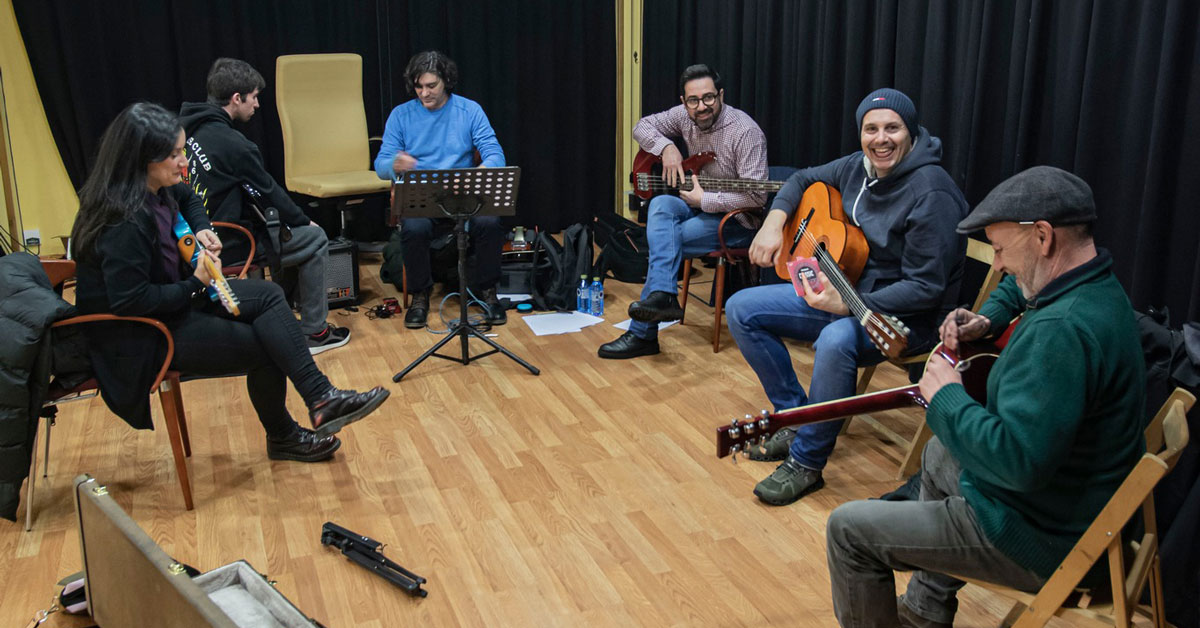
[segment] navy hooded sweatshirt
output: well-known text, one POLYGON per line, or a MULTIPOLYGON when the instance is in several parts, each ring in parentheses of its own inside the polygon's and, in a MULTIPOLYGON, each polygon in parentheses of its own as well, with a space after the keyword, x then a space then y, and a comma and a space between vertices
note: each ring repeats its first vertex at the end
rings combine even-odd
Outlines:
POLYGON ((839 189, 847 219, 862 230, 871 250, 856 287, 865 304, 874 311, 899 317, 911 328, 909 351, 928 350, 936 339, 936 329, 946 314, 957 305, 967 238, 956 233, 956 226, 970 210, 958 186, 940 165, 941 142, 921 126, 910 151, 886 177, 876 178, 868 171, 862 150, 823 165, 802 169, 791 176, 775 198, 771 209, 794 213, 806 188, 819 181, 839 189))

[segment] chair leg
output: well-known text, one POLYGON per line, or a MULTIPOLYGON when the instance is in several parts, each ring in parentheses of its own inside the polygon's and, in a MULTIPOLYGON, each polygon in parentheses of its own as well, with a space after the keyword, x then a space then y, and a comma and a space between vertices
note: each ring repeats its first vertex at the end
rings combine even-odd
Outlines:
MULTIPOLYGON (((855 395, 861 395, 865 393, 876 369, 876 365, 871 365, 862 368, 857 385, 855 395)), ((847 417, 843 422, 839 435, 844 434, 848 431, 853 417, 847 417)))
POLYGON ((48 469, 50 457, 50 441, 51 429, 55 423, 55 418, 46 418, 45 423, 44 452, 42 468, 43 468, 43 478, 48 478, 48 469))
POLYGON ((683 325, 686 314, 686 309, 688 300, 689 292, 690 279, 693 261, 690 257, 684 260, 682 274, 683 274, 680 295, 681 308, 684 316, 680 319, 679 324, 683 325))
POLYGON ((25 531, 30 531, 32 526, 32 505, 34 500, 35 490, 37 459, 37 428, 33 429, 33 443, 31 443, 31 460, 27 484, 27 489, 25 497, 25 531))
POLYGON ((1156 553, 1153 559, 1151 570, 1149 576, 1150 597, 1151 605, 1151 619, 1155 628, 1163 628, 1167 625, 1165 619, 1165 603, 1162 585, 1160 556, 1156 553))
POLYGON ((405 309, 408 309, 411 304, 410 296, 408 291, 407 270, 402 265, 402 300, 405 309))
POLYGON ((712 332, 712 344, 714 353, 719 352, 719 347, 721 331, 721 325, 723 310, 723 305, 727 265, 725 257, 720 257, 717 264, 715 281, 714 318, 714 324, 712 332))
POLYGON ((1001 628, 1011 628, 1021 614, 1025 611, 1026 607, 1024 603, 1020 602, 1015 602, 1013 606, 1002 620, 1000 624, 1001 628))
POLYGON ((191 486, 187 463, 184 453, 175 397, 178 393, 179 387, 179 379, 175 377, 168 380, 164 380, 160 386, 159 395, 174 457, 176 469, 184 499, 186 510, 193 510, 193 503, 191 486))
POLYGON ((182 392, 181 387, 177 384, 173 395, 172 396, 175 407, 180 429, 180 434, 185 457, 191 457, 191 452, 189 432, 187 425, 186 415, 182 399, 182 392))
POLYGON ((921 458, 924 447, 933 435, 926 422, 922 420, 917 432, 914 436, 910 444, 904 460, 902 461, 897 478, 902 480, 908 478, 919 470, 921 466, 921 458))

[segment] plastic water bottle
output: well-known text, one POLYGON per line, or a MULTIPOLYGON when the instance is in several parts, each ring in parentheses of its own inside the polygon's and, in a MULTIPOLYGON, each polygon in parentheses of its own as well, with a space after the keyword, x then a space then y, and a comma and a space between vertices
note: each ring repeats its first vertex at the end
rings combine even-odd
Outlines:
POLYGON ((603 285, 600 281, 600 277, 593 277, 590 289, 590 314, 594 316, 603 316, 604 310, 604 290, 603 285))
POLYGON ((591 307, 591 300, 590 289, 587 280, 587 274, 581 275, 581 280, 577 288, 577 311, 584 313, 590 313, 591 307))

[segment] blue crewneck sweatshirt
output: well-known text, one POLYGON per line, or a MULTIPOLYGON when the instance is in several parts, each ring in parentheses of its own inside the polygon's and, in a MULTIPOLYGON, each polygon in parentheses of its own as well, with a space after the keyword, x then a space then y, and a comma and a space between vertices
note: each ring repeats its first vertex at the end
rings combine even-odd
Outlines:
POLYGON ((405 151, 417 160, 417 169, 467 168, 474 166, 473 152, 478 149, 484 167, 502 167, 506 165, 504 154, 487 117, 477 102, 452 93, 445 104, 435 111, 428 111, 418 99, 413 99, 394 108, 387 120, 380 150, 374 162, 375 171, 381 179, 393 178, 392 164, 398 152, 405 151))

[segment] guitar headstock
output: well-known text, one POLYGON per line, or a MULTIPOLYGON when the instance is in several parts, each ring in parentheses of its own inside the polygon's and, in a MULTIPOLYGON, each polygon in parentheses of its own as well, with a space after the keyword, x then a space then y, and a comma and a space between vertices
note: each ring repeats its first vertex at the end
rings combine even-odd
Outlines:
POLYGON ((875 313, 870 313, 863 322, 864 327, 870 339, 888 359, 896 359, 900 357, 907 347, 910 330, 904 323, 894 316, 875 313))
POLYGON ((752 447, 758 447, 763 445, 771 434, 771 428, 770 414, 767 410, 761 410, 759 418, 755 419, 752 415, 747 414, 742 421, 734 418, 730 424, 717 427, 717 457, 721 458, 732 454, 734 462, 738 453, 748 453, 752 447))

